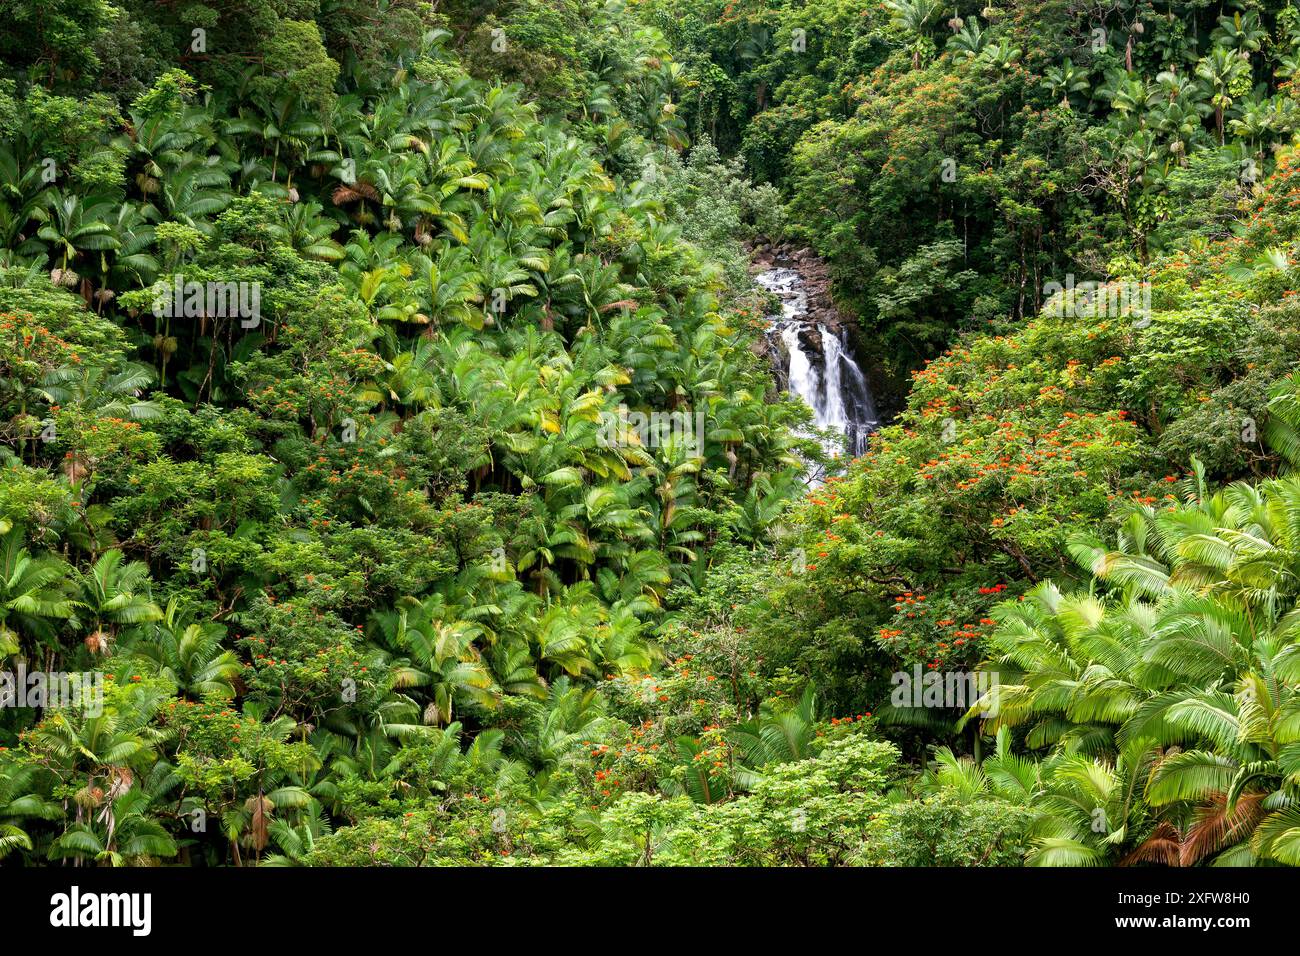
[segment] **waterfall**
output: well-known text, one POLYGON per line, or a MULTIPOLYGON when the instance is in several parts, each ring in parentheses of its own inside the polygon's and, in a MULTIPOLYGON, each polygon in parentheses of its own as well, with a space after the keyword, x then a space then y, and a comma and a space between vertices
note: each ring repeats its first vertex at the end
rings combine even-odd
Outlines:
MULTIPOLYGON (((787 378, 790 393, 799 397, 812 409, 816 426, 836 430, 845 436, 845 449, 851 458, 865 453, 869 435, 878 425, 878 417, 866 377, 848 349, 845 340, 822 324, 809 320, 807 294, 802 275, 794 269, 777 267, 758 274, 754 281, 781 298, 782 315, 769 317, 769 334, 779 338, 788 357, 787 378)), ((838 454, 841 450, 833 443, 826 446, 829 453, 838 454)))

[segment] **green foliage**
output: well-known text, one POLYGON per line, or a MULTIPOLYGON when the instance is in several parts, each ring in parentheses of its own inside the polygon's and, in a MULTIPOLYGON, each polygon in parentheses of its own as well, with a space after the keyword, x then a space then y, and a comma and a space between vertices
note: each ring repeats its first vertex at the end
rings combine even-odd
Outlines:
MULTIPOLYGON (((6 35, 0 96, 0 221, 6 248, 0 285, 3 586, 0 590, 0 654, 7 663, 112 672, 105 711, 5 712, 0 732, 16 786, 30 787, 35 822, 16 809, 4 818, 4 853, 125 865, 156 860, 298 863, 323 858, 396 812, 441 814, 444 792, 494 794, 516 816, 565 800, 581 737, 614 732, 598 682, 644 677, 661 656, 653 635, 669 588, 703 577, 715 541, 760 537, 795 485, 791 404, 766 402, 769 380, 748 317, 755 305, 739 246, 739 224, 778 229, 778 205, 708 149, 680 161, 685 138, 675 111, 683 80, 661 36, 618 6, 520 4, 508 12, 510 57, 454 53, 447 22, 422 5, 381 15, 362 4, 190 4, 182 20, 151 3, 67 9, 47 25, 16 14, 22 53, 6 35), (626 427, 628 412, 690 420, 681 435, 626 427), (69 58, 56 19, 76 21, 84 56, 69 58), (179 64, 163 50, 203 52, 179 64)), ((445 844, 448 862, 496 850, 478 815, 445 844)))
POLYGON ((740 151, 758 178, 776 184, 789 201, 793 232, 830 261, 839 295, 881 339, 880 359, 910 367, 942 350, 951 331, 1002 313, 1021 319, 1039 311, 1047 282, 1064 283, 1069 268, 1105 280, 1119 277, 1107 267, 1120 255, 1145 261, 1152 251, 1171 253, 1191 240, 1224 238, 1241 218, 1241 204, 1274 167, 1272 147, 1288 143, 1299 118, 1292 95, 1296 42, 1293 7, 1274 3, 1232 13, 1192 2, 1155 12, 1134 6, 1097 12, 1038 2, 947 11, 929 0, 898 0, 866 10, 842 0, 760 3, 723 0, 647 0, 648 15, 667 33, 693 81, 696 95, 684 101, 686 121, 697 136, 706 132, 727 151, 740 151), (941 283, 965 295, 908 309, 941 283), (956 238, 961 259, 945 249, 956 238))
POLYGON ((1033 816, 1024 808, 993 801, 968 801, 942 794, 890 805, 879 825, 886 835, 881 839, 874 863, 905 866, 1017 866, 1022 863, 1026 847, 1025 835, 1033 816))
POLYGON ((849 1, 589 0, 373 4, 350 0, 164 4, 12 3, 0 49, 0 666, 101 675, 102 698, 0 711, 0 858, 71 865, 903 865, 1300 864, 1295 811, 1296 633, 1300 418, 1296 111, 1297 16, 1290 6, 1095 10, 1032 2, 976 12, 902 0, 865 11, 849 1), (911 381, 865 453, 813 488, 800 483, 807 410, 775 393, 746 243, 806 243, 828 262, 834 300, 870 347, 877 380, 911 381), (899 678, 997 677, 983 697, 914 705, 899 678))

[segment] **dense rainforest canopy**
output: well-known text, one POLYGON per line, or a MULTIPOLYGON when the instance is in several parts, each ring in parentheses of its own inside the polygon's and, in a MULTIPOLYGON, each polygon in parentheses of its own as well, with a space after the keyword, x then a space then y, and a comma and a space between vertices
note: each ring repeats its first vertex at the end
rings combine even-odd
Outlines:
POLYGON ((0 857, 5 865, 1300 865, 1300 429, 1300 103, 1300 9, 1278 0, 1136 2, 851 0, 5 0, 0 45, 0 673, 0 857), (815 252, 889 419, 858 459, 826 454, 807 407, 778 387, 764 330, 775 304, 749 274, 754 245, 815 252), (60 675, 85 676, 92 692, 60 696, 60 675))

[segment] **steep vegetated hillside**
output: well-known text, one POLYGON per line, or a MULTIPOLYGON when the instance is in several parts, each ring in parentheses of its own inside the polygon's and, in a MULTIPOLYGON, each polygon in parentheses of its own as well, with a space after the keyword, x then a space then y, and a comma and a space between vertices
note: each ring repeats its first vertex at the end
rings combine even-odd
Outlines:
POLYGON ((1017 3, 950 10, 927 1, 521 0, 441 3, 298 0, 224 4, 19 0, 0 42, 0 669, 19 678, 0 710, 0 855, 7 864, 388 865, 926 865, 1300 863, 1300 820, 1292 806, 1300 731, 1300 485, 1286 471, 1300 460, 1297 108, 1289 85, 1300 50, 1300 15, 1291 5, 1017 3), (886 370, 899 413, 856 461, 825 461, 804 407, 778 393, 760 341, 771 301, 750 283, 744 241, 809 246, 828 263, 841 311, 857 317, 859 352, 886 370), (808 459, 832 472, 811 490, 801 478, 808 459))

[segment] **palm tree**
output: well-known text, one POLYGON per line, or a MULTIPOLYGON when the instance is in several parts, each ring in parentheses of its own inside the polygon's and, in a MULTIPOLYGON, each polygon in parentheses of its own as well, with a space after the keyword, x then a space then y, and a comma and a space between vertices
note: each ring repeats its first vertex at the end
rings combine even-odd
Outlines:
POLYGON ((508 734, 516 751, 536 769, 554 768, 573 758, 582 740, 598 739, 607 722, 604 711, 603 699, 593 688, 575 685, 567 675, 552 682, 545 700, 528 702, 526 722, 508 734))
MULTIPOLYGON (((1087 90, 1090 85, 1087 71, 1074 65, 1070 58, 1066 57, 1056 66, 1049 67, 1044 73, 1044 84, 1052 94, 1061 96, 1061 105, 1070 106, 1069 95, 1087 90)), ((954 46, 957 37, 949 40, 949 45, 954 46)), ((971 55, 978 55, 978 51, 971 55)))
POLYGON ((1284 459, 1288 468, 1293 469, 1300 466, 1300 371, 1281 379, 1271 387, 1268 408, 1269 416, 1262 425, 1262 434, 1268 445, 1284 459))
POLYGON ((208 218, 224 210, 234 196, 230 189, 230 174, 217 157, 203 157, 188 153, 160 157, 158 175, 148 201, 142 210, 147 219, 155 223, 174 221, 195 229, 205 236, 211 236, 215 230, 208 218))
MULTIPOLYGON (((1185 502, 1166 509, 1135 508, 1124 522, 1116 551, 1084 535, 1073 539, 1069 549, 1083 567, 1117 591, 1111 596, 1063 595, 1047 582, 993 614, 1001 623, 990 642, 1001 685, 996 688, 997 710, 984 724, 997 728, 1028 724, 1027 744, 1066 753, 1113 754, 1129 770, 1141 763, 1143 797, 1164 816, 1133 852, 1133 858, 1194 863, 1212 854, 1222 863, 1267 859, 1296 863, 1300 832, 1287 796, 1296 784, 1288 758, 1300 705, 1294 689, 1300 670, 1300 617, 1295 610, 1300 578, 1300 481, 1288 477, 1253 486, 1239 482, 1211 496, 1199 469, 1179 487, 1185 502)), ((1082 861, 1077 836, 1056 847, 1061 863, 1082 861)))
POLYGON ((114 235, 111 223, 115 206, 111 200, 101 197, 88 197, 84 202, 81 196, 53 190, 45 194, 47 198, 44 206, 34 209, 35 218, 43 224, 37 229, 37 235, 52 246, 59 263, 55 278, 57 284, 74 285, 78 277, 70 268, 84 252, 101 252, 100 274, 108 274, 108 265, 102 254, 120 247, 120 240, 114 235))
POLYGON ((83 364, 55 369, 46 375, 41 388, 42 397, 50 404, 63 406, 76 405, 103 418, 116 418, 134 421, 144 421, 158 418, 162 412, 157 403, 140 397, 145 388, 154 382, 155 372, 148 366, 127 362, 112 371, 101 365, 83 364))
POLYGON ((274 226, 273 234, 304 257, 333 262, 343 259, 345 255, 343 247, 331 237, 341 227, 338 222, 322 214, 324 208, 317 202, 293 203, 285 213, 284 223, 274 226))
POLYGON ((87 572, 78 571, 74 583, 75 622, 79 627, 92 629, 85 644, 92 652, 107 653, 117 636, 116 628, 135 628, 164 618, 164 613, 150 598, 147 566, 141 562, 126 562, 121 550, 113 549, 104 553, 87 572))
POLYGON ((33 251, 33 245, 40 247, 27 232, 28 224, 39 218, 40 210, 47 207, 53 192, 42 180, 43 167, 33 164, 23 165, 17 153, 9 146, 0 144, 0 248, 33 251))
POLYGON ((1258 12, 1251 10, 1243 16, 1241 12, 1234 12, 1231 17, 1220 16, 1217 28, 1211 33, 1211 42, 1216 46, 1221 46, 1233 51, 1241 58, 1248 61, 1251 53, 1257 52, 1268 39, 1268 31, 1261 25, 1258 12))
POLYGON ((437 727, 451 723, 456 702, 471 703, 486 708, 495 707, 500 694, 474 643, 485 633, 479 625, 463 620, 448 620, 453 610, 440 595, 434 595, 422 602, 412 598, 403 598, 394 610, 375 614, 372 620, 372 630, 380 640, 379 652, 388 661, 396 689, 419 689, 429 698, 424 711, 424 722, 437 727))
POLYGON ((992 67, 997 71, 1004 73, 1009 71, 1018 63, 1023 51, 1007 42, 999 41, 986 45, 978 58, 980 62, 992 67))
POLYGON ((802 760, 812 755, 811 747, 816 738, 816 698, 814 690, 810 685, 792 706, 778 708, 771 702, 764 702, 756 716, 750 720, 737 724, 730 735, 745 764, 756 772, 769 765, 802 760))
POLYGON ((390 403, 400 408, 401 417, 405 420, 422 409, 439 406, 443 401, 435 373, 436 347, 432 341, 422 337, 410 349, 395 354, 385 367, 385 377, 375 384, 374 398, 386 407, 390 403))
POLYGON ((162 619, 155 624, 150 639, 138 642, 132 650, 132 657, 153 663, 159 674, 173 681, 180 692, 195 700, 210 694, 226 699, 233 698, 236 693, 234 682, 243 668, 234 652, 220 647, 227 631, 224 626, 211 622, 196 622, 192 611, 183 609, 175 597, 168 602, 162 619))
POLYGON ((25 546, 22 528, 14 526, 0 540, 0 657, 22 653, 23 636, 54 646, 56 631, 53 622, 72 618, 74 605, 69 595, 69 568, 54 556, 34 557, 25 546))
POLYGON ((1227 47, 1216 46, 1196 65, 1196 75, 1203 83, 1214 111, 1216 127, 1221 146, 1224 142, 1225 113, 1238 95, 1236 91, 1239 81, 1250 73, 1249 62, 1227 47))
POLYGON ((59 804, 43 795, 37 780, 39 768, 32 764, 20 764, 6 761, 0 764, 0 859, 17 850, 33 851, 32 837, 24 828, 27 820, 57 820, 62 818, 63 811, 59 804))
POLYGON ((264 858, 259 865, 266 867, 284 867, 303 866, 317 839, 332 832, 331 821, 318 802, 313 800, 300 815, 300 822, 293 824, 283 818, 275 818, 269 825, 269 840, 281 851, 264 858))
POLYGON ((116 214, 109 224, 118 245, 103 287, 95 292, 96 310, 102 313, 105 306, 116 297, 118 290, 152 285, 161 271, 160 261, 150 252, 156 240, 156 228, 148 223, 141 207, 137 203, 125 202, 118 206, 116 214))
POLYGON ((1170 154, 1175 165, 1185 165, 1188 160, 1189 149, 1203 134, 1202 122, 1203 114, 1209 110, 1208 105, 1195 103, 1183 98, 1176 98, 1164 103, 1158 103, 1153 106, 1148 115, 1151 124, 1164 141, 1164 145, 1170 154))
MULTIPOLYGON (((270 181, 277 184, 280 173, 282 150, 309 161, 320 159, 310 147, 312 141, 319 140, 323 149, 325 142, 325 128, 318 119, 304 110, 297 94, 289 92, 272 99, 267 97, 255 97, 251 105, 240 111, 240 116, 225 122, 226 132, 234 136, 247 136, 259 141, 263 157, 271 156, 271 166, 268 172, 270 181)), ((285 159, 284 168, 291 170, 299 164, 295 159, 285 159)))
POLYGON ((1152 95, 1145 81, 1137 74, 1115 70, 1107 74, 1105 84, 1099 92, 1100 97, 1109 101, 1112 109, 1123 118, 1140 116, 1152 95))
POLYGON ((919 69, 922 51, 931 46, 928 35, 928 26, 941 9, 938 0, 886 0, 885 7, 890 10, 893 23, 903 31, 915 36, 911 45, 912 53, 912 69, 919 69))
POLYGON ((478 305, 484 301, 485 278, 468 249, 456 246, 430 262, 420 275, 424 281, 417 286, 417 292, 427 304, 429 319, 436 325, 451 323, 462 323, 472 329, 481 331, 488 316, 478 305))
POLYGON ((152 724, 165 696, 155 689, 142 685, 101 708, 66 708, 50 712, 29 734, 28 746, 37 759, 56 775, 62 785, 77 788, 72 800, 76 810, 75 820, 51 848, 52 857, 87 856, 117 865, 127 857, 171 855, 170 838, 145 814, 152 797, 140 788, 135 772, 154 763, 163 732, 152 724))
POLYGON ((93 819, 74 823, 52 842, 48 857, 53 860, 70 859, 110 866, 127 866, 154 863, 158 857, 174 857, 179 849, 161 822, 149 815, 152 798, 140 787, 132 785, 98 806, 99 812, 93 819))
POLYGON ((1238 115, 1228 122, 1228 128, 1236 138, 1246 140, 1246 146, 1251 152, 1256 154, 1266 138, 1271 132, 1276 115, 1272 101, 1256 95, 1252 95, 1238 103, 1238 115))
MULTIPOLYGON (((979 763, 969 757, 959 757, 945 746, 935 751, 935 760, 912 786, 918 794, 946 793, 965 801, 991 800, 1026 808, 1033 813, 1027 835, 1030 847, 1024 862, 1031 866, 1102 866, 1135 845, 1149 846, 1159 832, 1142 797, 1142 785, 1151 772, 1153 757, 1149 741, 1136 739, 1112 759, 1059 750, 1040 762, 1013 753, 1010 729, 1003 727, 997 731, 995 752, 979 763)), ((1135 863, 1140 848, 1123 859, 1135 863)))
MULTIPOLYGON (((249 797, 240 805, 222 814, 222 821, 227 837, 233 846, 240 842, 260 856, 271 840, 271 829, 280 818, 275 816, 277 810, 302 810, 311 806, 314 801, 302 787, 287 785, 265 791, 259 788, 259 792, 249 797)), ((287 721, 291 730, 292 719, 287 721)))
POLYGON ((1193 864, 1212 853, 1228 848, 1216 861, 1221 865, 1267 858, 1291 865, 1300 864, 1300 825, 1290 796, 1299 780, 1288 758, 1300 738, 1291 728, 1300 714, 1300 696, 1294 690, 1299 673, 1300 650, 1295 643, 1273 637, 1260 637, 1253 642, 1251 666, 1243 667, 1234 684, 1225 690, 1183 691, 1163 719, 1175 730, 1207 740, 1208 744, 1172 755, 1158 765, 1147 789, 1147 799, 1156 808, 1189 800, 1197 806, 1194 822, 1178 839, 1179 865, 1193 864))
POLYGON ((960 54, 969 59, 978 57, 988 42, 987 37, 981 26, 977 17, 972 16, 967 22, 958 17, 949 21, 949 25, 954 29, 954 35, 947 40, 946 48, 960 54))

